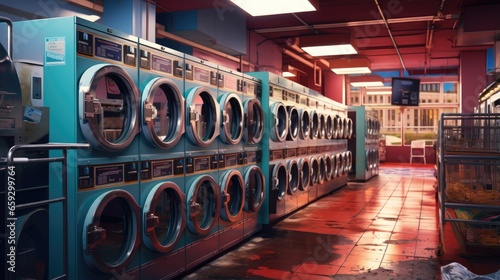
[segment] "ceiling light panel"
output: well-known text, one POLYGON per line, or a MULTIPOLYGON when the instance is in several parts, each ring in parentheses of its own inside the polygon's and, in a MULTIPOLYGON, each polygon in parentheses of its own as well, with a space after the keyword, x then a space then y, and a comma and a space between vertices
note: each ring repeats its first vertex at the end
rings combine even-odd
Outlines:
POLYGON ((261 16, 301 12, 316 11, 318 6, 317 4, 317 0, 271 0, 273 1, 265 0, 229 0, 248 13, 253 16, 261 16))

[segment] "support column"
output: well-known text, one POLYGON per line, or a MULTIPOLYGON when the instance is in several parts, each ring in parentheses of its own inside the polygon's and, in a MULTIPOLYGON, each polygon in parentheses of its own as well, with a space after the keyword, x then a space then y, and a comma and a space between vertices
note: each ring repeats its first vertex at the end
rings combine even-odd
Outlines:
POLYGON ((473 113, 478 104, 478 94, 487 86, 486 63, 486 51, 464 51, 460 53, 460 73, 461 95, 461 107, 462 113, 473 113))

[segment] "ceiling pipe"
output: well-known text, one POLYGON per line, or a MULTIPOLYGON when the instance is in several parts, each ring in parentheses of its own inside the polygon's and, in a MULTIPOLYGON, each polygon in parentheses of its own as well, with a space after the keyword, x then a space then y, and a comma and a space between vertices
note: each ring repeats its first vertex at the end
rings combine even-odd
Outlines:
POLYGON ((378 2, 378 0, 374 0, 376 5, 383 20, 385 26, 387 30, 393 44, 402 66, 404 71, 407 72, 406 67, 403 60, 396 42, 391 31, 387 20, 378 2))
MULTIPOLYGON (((429 22, 426 40, 426 48, 424 62, 424 74, 427 74, 427 69, 430 51, 432 47, 434 28, 435 30, 435 21, 433 18, 433 20, 429 22)), ((441 0, 436 16, 437 17, 441 17, 443 12, 446 1, 447 0, 441 0)))

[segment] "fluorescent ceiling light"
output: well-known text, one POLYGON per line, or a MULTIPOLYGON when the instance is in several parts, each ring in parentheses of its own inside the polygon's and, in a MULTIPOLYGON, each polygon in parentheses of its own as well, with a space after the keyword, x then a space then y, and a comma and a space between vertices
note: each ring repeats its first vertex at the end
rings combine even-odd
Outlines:
POLYGON ((312 56, 321 56, 344 55, 357 54, 356 46, 350 34, 322 34, 324 35, 305 36, 299 38, 299 42, 300 48, 312 56))
POLYGON ((248 13, 253 16, 260 16, 301 12, 316 11, 318 6, 317 0, 253 0, 229 0, 248 13))
POLYGON ((337 74, 364 74, 371 73, 370 67, 371 67, 370 61, 366 58, 343 58, 337 59, 329 60, 329 64, 332 71, 337 74))
POLYGON ((296 75, 294 73, 286 71, 287 72, 282 72, 282 76, 285 77, 295 77, 296 75))
MULTIPOLYGON (((366 94, 371 95, 390 95, 393 93, 390 91, 367 91, 366 94)), ((372 89, 371 87, 370 89, 372 89)))
POLYGON ((351 86, 356 87, 371 87, 382 86, 384 85, 382 77, 377 75, 363 75, 359 76, 353 76, 349 77, 351 86))

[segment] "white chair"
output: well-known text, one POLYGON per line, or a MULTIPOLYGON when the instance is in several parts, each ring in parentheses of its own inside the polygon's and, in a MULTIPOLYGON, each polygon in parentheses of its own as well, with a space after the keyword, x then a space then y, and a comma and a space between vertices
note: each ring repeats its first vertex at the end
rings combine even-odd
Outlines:
POLYGON ((413 158, 423 158, 424 164, 426 164, 425 153, 425 140, 415 140, 411 141, 411 148, 410 159, 410 163, 412 163, 413 158))

